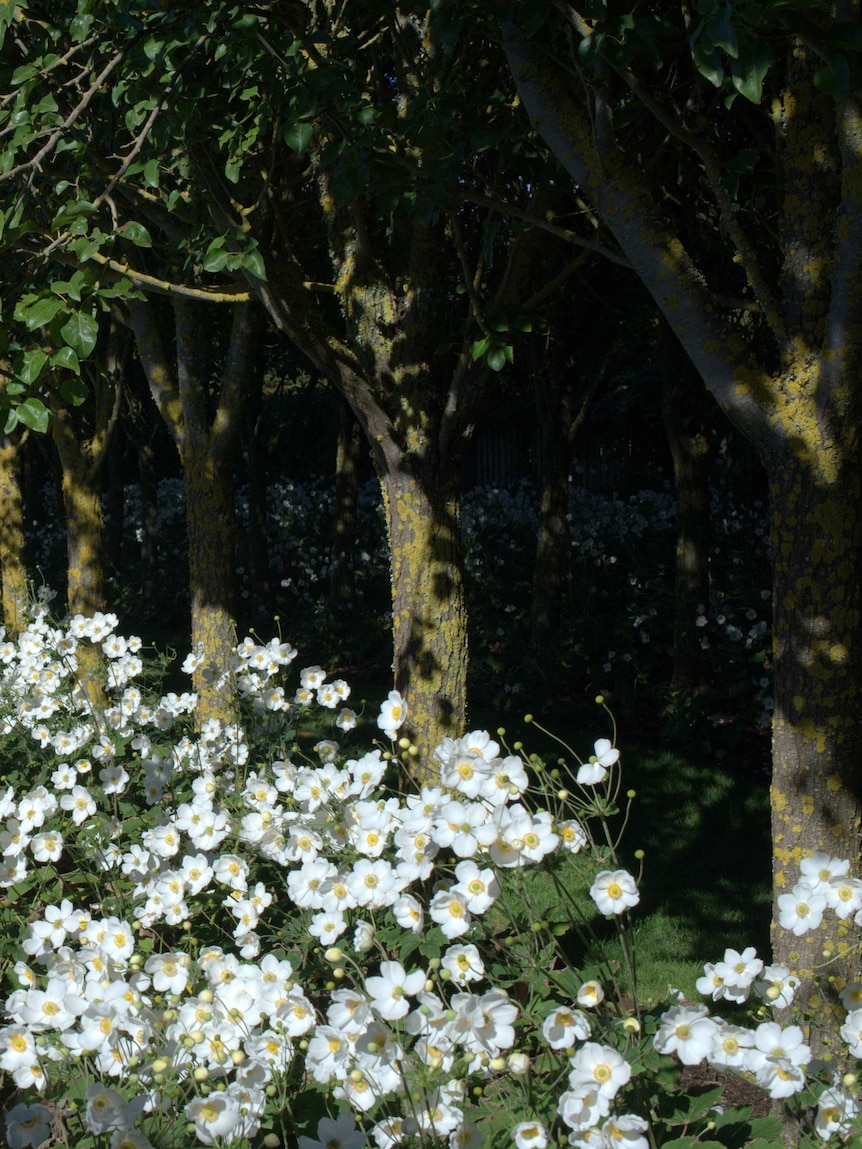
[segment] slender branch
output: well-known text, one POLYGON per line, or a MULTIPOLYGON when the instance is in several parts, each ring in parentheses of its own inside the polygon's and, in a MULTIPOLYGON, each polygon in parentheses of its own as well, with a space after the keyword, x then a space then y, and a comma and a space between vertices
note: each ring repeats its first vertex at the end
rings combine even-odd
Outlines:
MULTIPOLYGON (((58 68, 66 64, 80 51, 93 45, 98 39, 97 35, 93 35, 73 46, 63 55, 59 57, 40 71, 41 78, 45 78, 58 68)), ((15 99, 18 94, 18 88, 8 93, 0 99, 0 108, 4 107, 15 99)), ((11 129, 5 129, 2 134, 11 129)))
POLYGON ((145 291, 168 296, 175 296, 201 300, 211 303, 219 303, 234 304, 248 301, 253 297, 249 290, 243 291, 228 292, 174 283, 137 271, 124 262, 106 257, 97 252, 88 257, 93 261, 130 280, 133 284, 145 291))
POLYGON ((470 302, 472 314, 484 335, 490 336, 491 332, 484 315, 484 310, 476 288, 475 278, 470 266, 466 251, 460 226, 456 213, 450 211, 448 214, 454 243, 462 271, 462 279, 470 302))
POLYGON ((631 264, 623 255, 604 245, 584 238, 569 230, 561 227, 505 202, 484 195, 461 190, 460 195, 465 201, 497 211, 512 218, 519 219, 560 238, 570 244, 598 254, 620 266, 631 269, 631 264))
POLYGON ((113 57, 94 81, 88 90, 62 123, 51 135, 41 149, 29 160, 5 172, 0 174, 0 182, 6 181, 24 173, 34 170, 53 149, 67 131, 87 108, 113 71, 119 66, 126 54, 126 49, 120 49, 113 57))

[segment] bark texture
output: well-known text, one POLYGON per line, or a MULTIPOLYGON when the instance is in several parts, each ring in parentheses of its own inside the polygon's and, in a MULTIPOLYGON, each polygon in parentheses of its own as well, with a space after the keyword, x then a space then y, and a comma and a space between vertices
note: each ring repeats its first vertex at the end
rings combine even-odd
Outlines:
POLYGON ((7 435, 0 437, 0 564, 2 568, 2 596, 3 618, 7 636, 15 638, 24 627, 28 598, 28 586, 25 556, 25 540, 19 458, 20 436, 7 435))

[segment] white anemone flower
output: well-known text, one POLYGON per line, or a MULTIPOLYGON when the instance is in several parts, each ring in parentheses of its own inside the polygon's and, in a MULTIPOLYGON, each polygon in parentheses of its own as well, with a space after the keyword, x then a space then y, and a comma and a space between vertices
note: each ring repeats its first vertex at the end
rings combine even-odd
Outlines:
POLYGON ((639 903, 640 898, 634 878, 624 869, 614 871, 601 871, 596 877, 590 889, 590 894, 601 913, 606 916, 620 914, 639 903))
POLYGON ((672 1006, 662 1017, 660 1026, 653 1040, 654 1046, 660 1053, 675 1054, 684 1065, 697 1065, 711 1054, 719 1028, 715 1020, 709 1017, 707 1007, 700 1004, 672 1006))
POLYGON ((378 726, 386 736, 392 739, 407 719, 407 706, 405 701, 398 691, 394 690, 389 692, 387 699, 383 703, 377 721, 378 726))
POLYGON ((580 1047, 570 1061, 571 1069, 568 1082, 573 1090, 584 1084, 596 1088, 600 1094, 609 1100, 613 1099, 620 1088, 629 1082, 631 1075, 631 1067, 619 1052, 611 1047, 588 1041, 580 1047))
POLYGON ((613 747, 609 739, 600 739, 594 743, 594 753, 588 762, 581 765, 576 776, 576 780, 579 785, 586 786, 596 785, 604 780, 610 767, 619 760, 619 750, 613 747))
POLYGON ((372 1006, 377 1014, 387 1020, 394 1020, 406 1016, 410 1008, 408 997, 415 996, 424 988, 427 977, 425 971, 418 969, 408 974, 402 965, 396 961, 382 961, 380 965, 380 975, 365 979, 365 988, 371 1000, 372 1006))
POLYGON ((591 1036, 591 1029, 590 1024, 585 1015, 579 1010, 562 1007, 556 1009, 545 1018, 542 1027, 542 1033, 549 1046, 553 1049, 566 1049, 573 1046, 577 1040, 585 1040, 591 1036))
POLYGON ((820 926, 827 903, 825 894, 815 889, 806 881, 799 881, 791 892, 779 895, 777 901, 779 912, 779 925, 799 937, 820 926))
POLYGON ((548 1142, 548 1136, 547 1131, 542 1123, 537 1121, 526 1121, 518 1124, 510 1131, 510 1135, 517 1149, 544 1149, 548 1142))

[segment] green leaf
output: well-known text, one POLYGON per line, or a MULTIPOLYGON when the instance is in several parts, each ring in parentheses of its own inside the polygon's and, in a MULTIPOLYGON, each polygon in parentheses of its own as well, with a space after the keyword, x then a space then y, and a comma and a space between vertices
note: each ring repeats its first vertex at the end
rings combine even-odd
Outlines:
POLYGON ((239 260, 239 264, 259 280, 266 282, 266 272, 264 260, 261 254, 258 250, 253 250, 242 254, 239 260))
POLYGON ((78 357, 75 351, 69 345, 58 349, 51 357, 49 361, 49 365, 59 367, 79 373, 80 365, 78 357))
POLYGON ((485 337, 472 343, 471 351, 472 359, 475 361, 483 357, 488 352, 491 342, 490 337, 485 337))
POLYGON ((54 216, 51 225, 52 230, 59 230, 75 220, 93 216, 99 210, 90 201, 76 200, 63 205, 54 216))
POLYGON ((79 406, 83 404, 87 397, 87 388, 83 381, 79 378, 71 377, 66 377, 61 383, 59 389, 61 395, 65 401, 73 406, 79 406))
POLYGON ((752 1133, 756 1139, 780 1144, 783 1142, 784 1129, 781 1121, 778 1117, 767 1116, 753 1119, 750 1123, 752 1133))
POLYGON ((24 83, 29 79, 37 74, 38 70, 34 64, 25 64, 15 69, 11 78, 11 85, 18 86, 24 83))
POLYGON ((17 427, 18 423, 17 408, 9 408, 3 428, 3 434, 9 434, 17 427))
POLYGON ((759 103, 762 97, 762 86, 769 64, 769 50, 765 44, 747 37, 739 44, 739 58, 731 63, 731 79, 736 90, 752 103, 759 103))
POLYGON ((140 247, 152 247, 152 239, 149 232, 146 227, 136 221, 130 221, 122 225, 118 231, 118 235, 123 238, 140 247))
POLYGON ((32 397, 19 404, 17 408, 18 421, 38 433, 43 433, 47 430, 50 420, 50 412, 38 398, 32 397))
POLYGON ((300 157, 305 153, 309 146, 313 135, 313 126, 309 123, 302 122, 292 124, 284 129, 284 142, 300 157))
POLYGON ((42 297, 23 307, 19 304, 15 311, 15 318, 25 323, 28 330, 32 331, 43 326, 47 326, 56 315, 64 306, 63 300, 53 297, 42 297))
POLYGON ((60 330, 60 334, 66 344, 72 348, 81 359, 85 359, 95 347, 98 336, 98 324, 92 316, 84 312, 75 312, 60 330))
POLYGON ((160 167, 159 160, 153 159, 146 163, 142 171, 142 178, 145 185, 151 188, 158 188, 159 184, 160 167))
POLYGON ((28 385, 35 383, 42 371, 48 360, 48 355, 41 349, 32 349, 24 352, 18 368, 16 374, 20 381, 28 385))
POLYGON ((93 14, 79 14, 72 19, 69 26, 70 36, 74 42, 79 43, 85 39, 88 34, 94 19, 93 14))
POLYGON ((224 250, 225 237, 216 237, 209 245, 203 259, 203 269, 208 272, 215 273, 223 270, 228 261, 229 253, 224 250))
POLYGON ((487 358, 487 362, 490 369, 495 372, 501 371, 504 367, 507 361, 506 349, 502 346, 496 346, 488 352, 487 358))
POLYGON ((726 2, 705 21, 705 33, 714 47, 720 48, 733 58, 737 58, 739 52, 736 31, 733 24, 733 17, 732 6, 726 2))
POLYGON ((681 1095, 674 1099, 675 1103, 672 1120, 676 1123, 688 1125, 698 1120, 704 1116, 721 1101, 722 1090, 720 1086, 700 1092, 693 1091, 690 1095, 681 1095))

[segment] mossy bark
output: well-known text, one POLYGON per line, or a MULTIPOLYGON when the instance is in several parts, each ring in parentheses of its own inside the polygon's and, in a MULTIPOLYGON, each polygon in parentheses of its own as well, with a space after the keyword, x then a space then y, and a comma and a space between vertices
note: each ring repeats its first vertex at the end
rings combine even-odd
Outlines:
POLYGON ((434 774, 430 753, 443 737, 463 734, 466 722, 466 684, 468 641, 460 542, 460 474, 421 478, 404 469, 386 470, 381 477, 389 531, 392 571, 394 666, 395 686, 408 700, 408 718, 403 732, 421 750, 413 775, 416 781, 429 781, 434 774))
MULTIPOLYGON (((101 466, 104 456, 104 444, 85 437, 68 410, 56 407, 51 426, 62 470, 62 493, 65 516, 67 554, 67 578, 66 597, 69 614, 89 617, 105 609, 104 587, 103 520, 101 489, 101 466)), ((100 648, 85 639, 79 644, 77 655, 79 684, 94 708, 100 709, 105 703, 101 684, 104 662, 100 648)))
MULTIPOLYGON (((850 857, 852 874, 860 874, 862 816, 862 729, 858 720, 862 702, 862 471, 857 460, 847 460, 830 475, 791 449, 772 466, 771 485, 774 562, 775 706, 771 798, 775 895, 788 892, 799 879, 799 862, 819 849, 831 856, 850 857)), ((805 1012, 814 1014, 833 1005, 842 983, 858 975, 858 957, 847 948, 859 934, 852 922, 840 927, 831 912, 821 928, 798 938, 773 922, 774 959, 788 965, 803 979, 805 1012)))
POLYGON ((20 436, 5 435, 0 438, 0 565, 2 569, 2 596, 3 618, 7 636, 15 638, 23 628, 28 600, 28 585, 25 555, 25 539, 19 456, 20 436))
POLYGON ((208 451, 191 449, 182 454, 188 542, 193 650, 202 654, 202 660, 192 676, 198 699, 197 720, 201 724, 211 719, 236 720, 236 693, 230 669, 231 658, 236 644, 235 606, 236 531, 233 475, 229 466, 213 458, 208 451))

